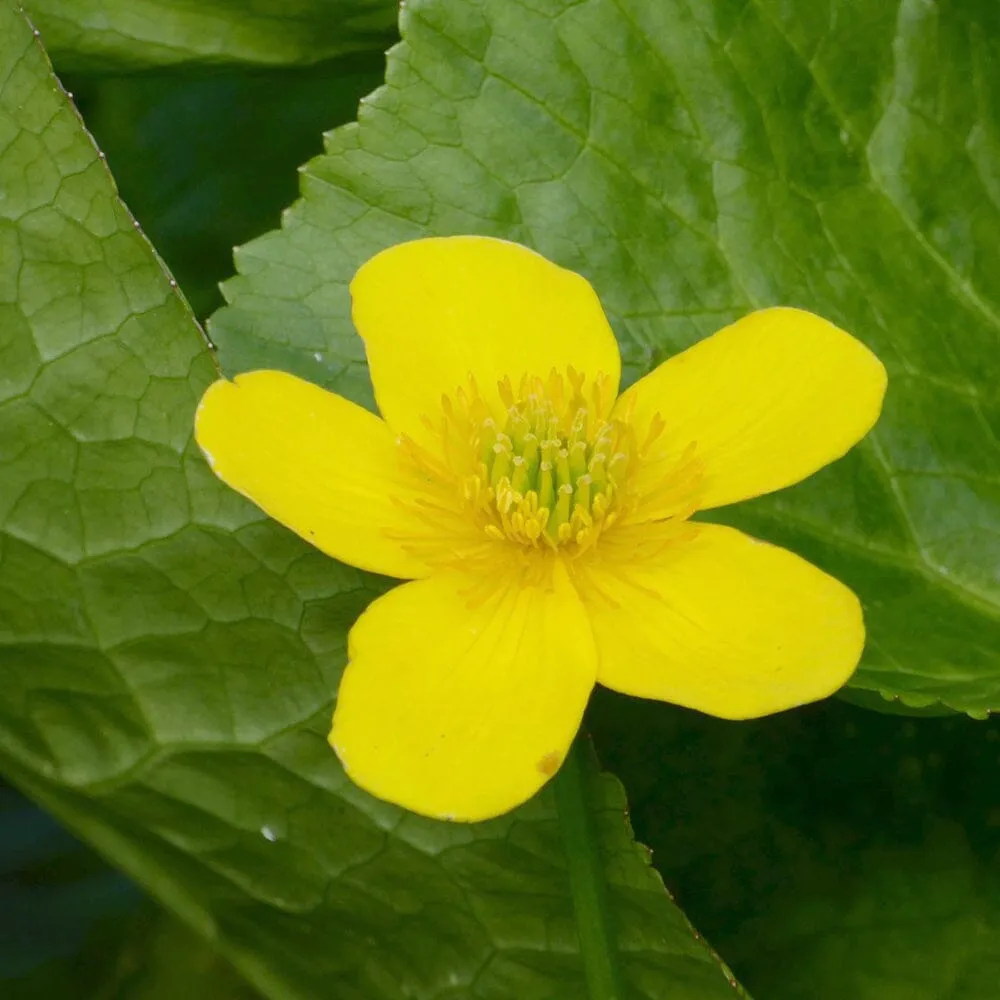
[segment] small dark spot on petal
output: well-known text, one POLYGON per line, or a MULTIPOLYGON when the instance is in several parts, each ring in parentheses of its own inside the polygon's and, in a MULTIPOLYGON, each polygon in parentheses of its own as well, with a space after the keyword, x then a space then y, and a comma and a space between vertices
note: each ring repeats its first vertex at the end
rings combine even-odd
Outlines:
POLYGON ((539 772, 550 777, 554 775, 558 769, 561 763, 561 759, 558 753, 553 751, 547 754, 540 759, 536 765, 539 772))

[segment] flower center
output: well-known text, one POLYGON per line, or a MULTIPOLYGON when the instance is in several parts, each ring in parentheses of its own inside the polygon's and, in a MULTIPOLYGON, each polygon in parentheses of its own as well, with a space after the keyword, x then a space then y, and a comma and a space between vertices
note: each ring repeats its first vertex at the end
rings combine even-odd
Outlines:
POLYGON ((508 377, 498 385, 502 415, 487 407, 474 385, 444 400, 445 446, 454 467, 470 470, 462 477, 463 498, 486 535, 531 547, 566 548, 580 552, 593 544, 601 532, 615 521, 634 449, 625 423, 608 417, 611 390, 604 375, 588 383, 570 367, 564 374, 553 371, 548 377, 522 376, 516 390, 508 377))
MULTIPOLYGON (((404 433, 398 438, 405 469, 416 478, 422 498, 409 503, 408 511, 424 523, 422 532, 398 536, 414 554, 431 565, 450 566, 468 572, 479 560, 485 585, 498 540, 526 554, 560 553, 571 558, 591 550, 603 532, 621 520, 649 526, 641 541, 645 556, 682 538, 687 520, 697 508, 704 474, 695 441, 680 448, 665 435, 666 424, 658 412, 637 427, 633 401, 626 400, 612 416, 614 386, 605 374, 588 380, 569 367, 562 373, 554 370, 546 377, 524 375, 515 386, 509 377, 499 382, 496 394, 485 398, 470 374, 467 385, 441 397, 441 411, 422 419, 434 442, 423 445, 404 433)), ((618 552, 641 543, 627 531, 610 542, 618 552)), ((548 566, 549 560, 518 560, 519 569, 548 566)))

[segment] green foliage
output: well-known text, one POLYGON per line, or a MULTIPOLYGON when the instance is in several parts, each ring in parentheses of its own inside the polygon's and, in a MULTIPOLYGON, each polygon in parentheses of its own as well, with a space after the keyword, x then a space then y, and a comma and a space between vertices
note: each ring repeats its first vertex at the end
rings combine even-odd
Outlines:
MULTIPOLYGON (((386 244, 428 233, 483 232, 521 240, 592 279, 615 324, 630 379, 754 306, 783 302, 820 311, 871 344, 891 369, 886 414, 867 444, 805 484, 726 513, 735 524, 797 550, 851 584, 863 598, 871 635, 864 663, 846 698, 875 712, 835 702, 740 726, 599 692, 587 719, 603 763, 624 780, 636 829, 687 914, 758 997, 779 1000, 993 1000, 999 976, 997 724, 967 719, 1000 708, 1000 287, 993 263, 1000 250, 1000 15, 991 0, 936 4, 920 0, 414 0, 405 6, 385 82, 300 176, 302 196, 272 233, 243 247, 211 330, 227 373, 264 365, 295 371, 372 405, 362 351, 349 321, 346 285, 357 265, 386 244)), ((192 408, 217 369, 195 321, 140 232, 12 1, 0 0, 0 671, 0 769, 180 917, 197 937, 163 917, 97 942, 101 975, 74 976, 66 963, 42 968, 19 995, 130 1000, 179 995, 244 998, 227 962, 272 1000, 510 1000, 722 1000, 743 994, 671 901, 629 829, 621 787, 581 750, 555 786, 509 817, 474 827, 439 825, 374 801, 347 782, 324 741, 349 625, 386 582, 325 560, 217 483, 190 442, 192 408)), ((318 151, 320 132, 353 117, 355 99, 378 81, 395 8, 384 0, 35 2, 27 4, 133 212, 200 315, 212 309, 231 245, 275 225, 295 190, 294 163, 318 151)), ((56 904, 63 919, 88 899, 68 887, 56 904)))
POLYGON ((217 283, 232 273, 232 247, 277 226, 281 210, 297 195, 297 166, 320 151, 323 131, 353 118, 359 100, 382 81, 384 58, 379 51, 294 70, 233 70, 179 74, 175 71, 107 78, 76 77, 69 82, 91 133, 106 156, 121 195, 180 284, 196 314, 203 317, 222 303, 217 283))
POLYGON ((1000 750, 1000 722, 962 718, 911 719, 880 716, 836 701, 737 726, 681 710, 602 692, 591 707, 590 722, 605 763, 627 779, 633 822, 681 904, 757 996, 783 1000, 983 1000, 995 996, 1000 948, 998 799, 994 790, 1000 750))
POLYGON ((390 0, 30 0, 24 5, 43 36, 44 42, 60 70, 106 73, 188 63, 278 65, 309 65, 349 52, 379 47, 393 38, 396 8, 390 0))
POLYGON ((468 4, 436 0, 404 7, 401 45, 390 54, 386 86, 360 107, 359 122, 336 131, 303 176, 303 198, 287 215, 282 229, 240 249, 235 258, 242 275, 225 286, 231 304, 211 324, 224 367, 231 372, 271 362, 370 402, 361 348, 349 322, 346 283, 361 261, 388 244, 430 233, 481 232, 523 241, 591 279, 611 315, 631 378, 752 307, 780 303, 803 306, 830 318, 871 344, 890 369, 890 388, 883 419, 863 447, 800 486, 723 514, 731 522, 798 551, 852 586, 863 600, 871 638, 854 685, 918 706, 936 702, 977 715, 1000 707, 1000 396, 997 379, 1000 284, 990 262, 1000 254, 1000 143, 995 110, 1000 104, 998 18, 993 4, 936 5, 904 0, 897 10, 879 0, 847 3, 648 0, 468 4))
POLYGON ((195 321, 115 194, 107 169, 53 78, 25 19, 5 2, 0 5, 0 245, 3 249, 0 441, 3 587, 0 591, 0 745, 4 769, 21 787, 128 871, 233 961, 267 995, 281 998, 439 996, 546 998, 593 995, 602 982, 622 982, 635 997, 721 1000, 740 991, 677 910, 627 828, 621 788, 583 756, 558 807, 550 791, 509 817, 476 827, 433 823, 373 800, 349 784, 324 741, 349 624, 383 584, 320 556, 215 481, 190 440, 194 406, 215 371, 195 321))

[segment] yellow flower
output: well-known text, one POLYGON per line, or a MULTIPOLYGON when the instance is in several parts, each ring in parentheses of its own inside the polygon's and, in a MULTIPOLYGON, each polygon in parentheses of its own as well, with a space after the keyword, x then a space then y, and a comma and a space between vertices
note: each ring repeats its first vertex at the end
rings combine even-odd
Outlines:
POLYGON ((470 821, 496 816, 528 799, 557 771, 572 741, 594 683, 731 719, 756 717, 825 697, 849 679, 865 643, 861 609, 853 592, 796 555, 727 527, 689 520, 691 515, 789 486, 843 455, 877 421, 886 385, 885 369, 867 347, 818 316, 786 307, 757 311, 667 361, 619 396, 620 362, 617 345, 594 291, 583 278, 512 242, 467 236, 419 240, 390 248, 364 264, 352 282, 353 318, 364 344, 381 418, 310 383, 278 371, 255 371, 210 386, 196 415, 196 437, 217 476, 331 557, 377 573, 412 580, 373 602, 353 626, 329 741, 352 779, 370 793, 431 817, 470 821))

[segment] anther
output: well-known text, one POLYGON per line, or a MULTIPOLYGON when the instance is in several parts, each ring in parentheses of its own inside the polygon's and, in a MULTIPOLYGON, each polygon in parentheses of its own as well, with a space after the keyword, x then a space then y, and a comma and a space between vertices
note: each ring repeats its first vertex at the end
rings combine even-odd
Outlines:
MULTIPOLYGON (((442 436, 444 454, 440 464, 459 470, 453 478, 460 500, 489 538, 535 547, 542 543, 552 549, 574 544, 573 555, 595 544, 627 500, 625 485, 637 453, 635 437, 618 416, 607 416, 612 388, 604 375, 592 381, 573 369, 536 376, 522 375, 501 380, 497 392, 504 408, 492 412, 472 381, 443 400, 437 428, 442 436)), ((662 422, 651 421, 646 438, 647 447, 662 431, 662 422)))

